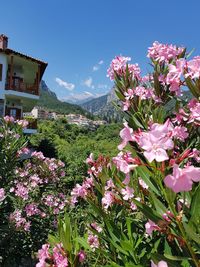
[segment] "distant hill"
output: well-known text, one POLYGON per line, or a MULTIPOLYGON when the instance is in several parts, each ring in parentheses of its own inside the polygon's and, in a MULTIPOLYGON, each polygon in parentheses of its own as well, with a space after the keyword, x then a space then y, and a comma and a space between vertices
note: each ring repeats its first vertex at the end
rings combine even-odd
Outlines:
POLYGON ((48 109, 49 110, 64 114, 67 114, 72 113, 86 115, 87 117, 91 117, 91 116, 88 111, 82 110, 84 109, 79 106, 74 104, 72 104, 60 101, 57 97, 55 93, 50 90, 46 84, 45 81, 42 80, 40 86, 40 98, 37 104, 37 105, 48 109))
POLYGON ((115 104, 119 103, 115 93, 115 88, 113 87, 109 93, 100 97, 93 99, 82 104, 80 106, 87 111, 102 118, 103 119, 108 121, 109 122, 114 121, 116 122, 121 121, 122 115, 121 111, 117 109, 115 104))
POLYGON ((95 98, 94 96, 90 96, 89 98, 89 96, 84 99, 78 99, 74 96, 70 96, 70 98, 64 99, 62 100, 65 102, 72 104, 79 105, 80 107, 80 105, 85 103, 89 101, 94 99, 95 98))
MULTIPOLYGON (((106 95, 99 97, 84 103, 80 105, 81 107, 94 115, 96 115, 100 117, 109 122, 113 121, 117 122, 122 120, 123 115, 121 110, 116 108, 116 105, 120 103, 115 93, 115 88, 113 87, 110 92, 106 95)), ((166 104, 166 109, 169 113, 169 111, 173 112, 175 104, 175 100, 173 99, 166 104)), ((190 91, 183 91, 183 94, 182 98, 187 101, 191 99, 192 95, 190 91)))

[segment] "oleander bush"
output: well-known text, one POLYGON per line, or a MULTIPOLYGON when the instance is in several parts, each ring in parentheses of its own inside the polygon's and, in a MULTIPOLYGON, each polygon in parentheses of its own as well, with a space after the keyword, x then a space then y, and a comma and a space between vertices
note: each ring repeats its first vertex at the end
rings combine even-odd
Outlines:
POLYGON ((63 213, 67 205, 66 191, 62 185, 62 180, 65 176, 64 167, 64 163, 55 159, 45 158, 41 152, 30 152, 27 146, 27 141, 23 134, 23 127, 27 127, 27 121, 16 121, 11 117, 6 116, 1 122, 0 133, 0 225, 0 266, 19 266, 23 261, 30 260, 33 255, 33 252, 38 250, 46 239, 49 231, 56 229, 57 220, 57 216, 63 213))
POLYGON ((73 229, 74 223, 69 224, 69 219, 61 220, 66 237, 61 232, 60 227, 54 239, 51 235, 48 242, 39 252, 39 262, 36 266, 105 266, 154 266, 162 267, 171 266, 200 266, 200 170, 199 166, 200 154, 200 56, 191 59, 185 48, 154 42, 152 47, 148 49, 148 56, 153 72, 141 77, 141 70, 137 64, 131 64, 129 57, 118 56, 112 61, 107 74, 115 83, 117 96, 120 100, 125 119, 124 127, 120 132, 121 142, 118 147, 120 153, 111 159, 101 156, 95 160, 91 154, 87 161, 89 166, 88 175, 82 184, 77 184, 71 192, 70 202, 73 209, 82 206, 84 201, 88 205, 89 221, 84 225, 85 233, 73 229), (83 256, 78 260, 80 248, 83 256), (191 100, 184 96, 192 95, 191 100))

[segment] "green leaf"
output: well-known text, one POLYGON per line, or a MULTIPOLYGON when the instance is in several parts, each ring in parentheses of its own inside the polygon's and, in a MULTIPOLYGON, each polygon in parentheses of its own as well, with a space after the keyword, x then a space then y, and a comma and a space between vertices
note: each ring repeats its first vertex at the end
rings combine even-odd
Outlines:
POLYGON ((194 240, 196 243, 200 244, 200 235, 199 235, 193 231, 192 227, 187 224, 183 222, 183 225, 187 234, 189 238, 194 240))
POLYGON ((64 248, 70 253, 72 249, 72 246, 71 241, 72 243, 71 236, 71 230, 70 219, 66 214, 65 217, 64 222, 61 222, 61 235, 60 237, 62 241, 64 248))
POLYGON ((76 237, 75 240, 79 242, 78 243, 82 245, 85 249, 91 250, 91 248, 85 239, 80 237, 76 237))
POLYGON ((200 219, 200 184, 199 184, 195 191, 195 192, 192 198, 190 213, 191 211, 191 221, 192 219, 195 223, 195 221, 199 221, 200 219))
POLYGON ((158 195, 161 195, 161 193, 154 185, 151 181, 150 175, 151 177, 151 172, 147 169, 148 168, 144 166, 140 166, 136 168, 136 170, 138 174, 144 181, 149 187, 150 189, 158 195))
POLYGON ((152 254, 152 259, 155 264, 156 264, 160 261, 162 261, 162 260, 167 262, 168 264, 168 266, 173 267, 180 267, 180 262, 176 262, 172 260, 166 258, 165 256, 155 253, 156 254, 152 254))
POLYGON ((194 48, 186 55, 186 59, 190 57, 195 50, 194 48))
POLYGON ((165 213, 167 209, 162 203, 155 195, 152 191, 151 195, 154 205, 158 213, 161 214, 165 213))
POLYGON ((159 76, 158 73, 154 73, 153 75, 154 81, 154 85, 155 91, 157 96, 160 96, 161 92, 161 88, 160 83, 158 77, 159 76))
POLYGON ((115 91, 115 92, 117 96, 120 100, 124 101, 124 97, 122 93, 120 91, 116 90, 115 91))
POLYGON ((140 202, 134 199, 133 200, 133 201, 137 206, 143 213, 146 217, 156 223, 161 220, 162 220, 161 216, 153 209, 147 206, 147 205, 140 202))
POLYGON ((130 123, 132 127, 132 124, 134 124, 133 127, 134 125, 134 129, 140 128, 143 129, 144 127, 142 123, 138 120, 139 119, 135 117, 137 116, 133 115, 131 117, 130 123))
POLYGON ((176 261, 191 260, 191 258, 185 257, 176 256, 165 254, 164 255, 165 257, 170 260, 176 261))
POLYGON ((186 84, 194 96, 197 98, 199 97, 199 94, 197 92, 196 87, 193 83, 190 78, 185 78, 186 84))
POLYGON ((133 242, 133 238, 131 226, 132 222, 132 219, 128 217, 126 217, 126 222, 128 234, 128 236, 131 241, 132 242, 133 242))
POLYGON ((50 234, 48 236, 48 240, 50 244, 54 246, 55 245, 61 242, 60 241, 57 237, 56 237, 50 234))

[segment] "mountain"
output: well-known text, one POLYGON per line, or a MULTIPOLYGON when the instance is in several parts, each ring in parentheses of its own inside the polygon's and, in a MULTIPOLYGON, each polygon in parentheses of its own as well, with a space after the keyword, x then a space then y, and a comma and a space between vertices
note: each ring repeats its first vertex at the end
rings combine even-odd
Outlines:
MULTIPOLYGON (((106 95, 96 98, 80 105, 82 108, 91 113, 94 115, 96 115, 109 122, 113 121, 117 122, 122 120, 122 116, 123 116, 122 112, 118 107, 117 109, 117 104, 119 104, 119 101, 115 93, 115 88, 113 87, 110 92, 106 95)), ((169 101, 165 107, 168 113, 169 112, 174 112, 174 108, 176 103, 175 99, 173 99, 169 101)), ((193 97, 190 91, 183 91, 182 99, 188 101, 193 97)))
POLYGON ((89 101, 94 99, 96 97, 92 96, 88 96, 87 98, 83 99, 77 99, 76 97, 72 96, 69 97, 71 98, 63 99, 63 101, 71 104, 80 105, 85 103, 89 101))
POLYGON ((86 102, 80 105, 82 108, 91 113, 94 115, 96 115, 103 119, 109 121, 107 122, 116 121, 120 121, 121 119, 121 111, 116 108, 116 105, 118 101, 115 92, 115 88, 113 87, 110 92, 106 95, 104 95, 86 102))
POLYGON ((72 113, 84 115, 88 117, 91 117, 91 115, 85 110, 79 106, 77 105, 64 102, 60 101, 57 97, 55 93, 51 91, 44 81, 42 80, 40 84, 40 98, 37 104, 37 105, 45 108, 49 110, 64 114, 67 114, 72 113))

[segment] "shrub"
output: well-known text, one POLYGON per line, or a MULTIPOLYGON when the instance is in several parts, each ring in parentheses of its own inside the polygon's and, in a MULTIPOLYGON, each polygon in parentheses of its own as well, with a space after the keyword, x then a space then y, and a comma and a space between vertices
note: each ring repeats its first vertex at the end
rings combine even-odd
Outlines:
POLYGON ((64 210, 67 203, 64 189, 61 182, 65 175, 64 169, 64 164, 60 161, 55 159, 45 158, 41 152, 30 152, 26 146, 27 142, 23 134, 23 127, 27 126, 25 121, 16 121, 11 117, 5 117, 1 123, 0 134, 0 210, 1 214, 0 219, 0 255, 3 266, 14 266, 20 264, 23 258, 31 258, 33 252, 38 250, 47 237, 48 232, 55 229, 57 214, 61 214, 64 210))
MULTIPOLYGON (((85 248, 87 255, 91 260, 89 266, 146 266, 199 266, 200 262, 199 248, 200 242, 200 184, 200 170, 199 166, 200 156, 200 105, 199 101, 200 93, 200 57, 195 57, 189 61, 189 55, 185 48, 154 42, 153 46, 148 49, 148 55, 154 72, 142 77, 138 64, 129 64, 130 58, 121 56, 115 58, 111 63, 108 73, 111 79, 115 81, 116 93, 120 100, 126 121, 120 135, 122 142, 118 147, 120 151, 110 162, 108 158, 100 157, 96 160, 91 156, 87 161, 89 165, 88 176, 81 184, 77 184, 71 193, 71 205, 77 205, 80 199, 86 201, 91 208, 91 218, 84 236, 78 239, 85 248), (193 98, 189 102, 183 96, 187 86, 193 98)), ((68 266, 76 266, 71 262, 68 266)), ((69 256, 68 250, 64 252, 69 256)))

